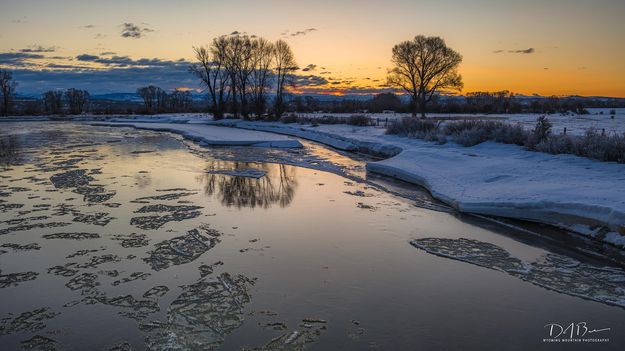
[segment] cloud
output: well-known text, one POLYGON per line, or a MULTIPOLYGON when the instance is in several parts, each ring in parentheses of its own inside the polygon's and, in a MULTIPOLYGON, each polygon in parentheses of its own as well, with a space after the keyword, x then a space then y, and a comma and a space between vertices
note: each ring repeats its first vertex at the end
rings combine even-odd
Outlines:
POLYGON ((531 54, 535 53, 535 49, 533 48, 529 48, 524 50, 519 50, 509 51, 513 53, 527 54, 531 54))
POLYGON ((314 31, 318 31, 317 30, 316 28, 309 28, 301 31, 297 31, 293 33, 290 34, 291 38, 292 37, 302 36, 314 31))
POLYGON ((301 70, 305 72, 311 71, 314 71, 317 67, 318 66, 314 64, 310 64, 308 65, 304 68, 301 70))
POLYGON ((46 57, 40 54, 29 53, 19 52, 6 52, 4 53, 0 53, 0 65, 4 65, 22 67, 27 66, 29 60, 37 59, 41 59, 46 57))
POLYGON ((94 39, 102 39, 106 37, 107 36, 101 33, 97 33, 94 37, 94 39))
POLYGON ((507 52, 507 53, 520 54, 531 54, 535 53, 535 49, 531 47, 527 49, 509 50, 501 50, 501 49, 493 51, 493 53, 497 54, 507 52))
POLYGON ((168 60, 164 60, 156 58, 149 59, 149 58, 132 59, 127 56, 119 56, 115 55, 109 58, 88 54, 83 54, 75 57, 78 61, 98 63, 108 67, 183 67, 188 68, 192 63, 183 59, 175 60, 177 61, 168 60))
POLYGON ((80 28, 83 28, 88 29, 92 29, 96 27, 96 26, 92 24, 87 24, 89 25, 85 25, 80 28))
MULTIPOLYGON (((157 65, 145 66, 133 65, 141 60, 129 60, 130 64, 124 67, 119 66, 109 67, 104 69, 96 67, 57 63, 50 63, 34 69, 30 67, 13 69, 14 76, 20 85, 20 91, 29 94, 37 94, 51 89, 72 87, 87 90, 94 94, 118 92, 134 92, 138 87, 153 84, 168 90, 182 86, 199 87, 198 80, 188 71, 189 63, 183 60, 173 61, 168 61, 156 59, 144 59, 157 65)), ((95 61, 80 61, 86 63, 95 61)))
POLYGON ((55 46, 45 47, 44 47, 40 45, 31 45, 24 49, 21 49, 20 52, 25 53, 37 53, 50 52, 54 52, 59 48, 55 46))
POLYGON ((130 23, 126 22, 121 25, 122 26, 121 37, 138 39, 142 37, 146 33, 152 32, 155 30, 145 27, 141 27, 132 23, 130 23))
POLYGON ((100 58, 96 55, 84 54, 83 54, 76 56, 76 58, 79 61, 95 61, 100 58))
POLYGON ((28 23, 27 17, 25 16, 24 16, 21 18, 11 20, 12 23, 17 23, 15 24, 24 23, 28 23))
POLYGON ((315 86, 324 85, 329 83, 327 79, 323 77, 316 75, 291 75, 290 78, 294 85, 298 87, 305 86, 315 86))

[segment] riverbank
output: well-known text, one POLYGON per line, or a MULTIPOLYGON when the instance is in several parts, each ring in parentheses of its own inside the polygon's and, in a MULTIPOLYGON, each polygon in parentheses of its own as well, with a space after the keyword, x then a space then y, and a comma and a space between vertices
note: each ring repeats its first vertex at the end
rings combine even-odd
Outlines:
POLYGON ((199 143, 201 145, 232 146, 268 147, 287 148, 301 148, 302 144, 295 139, 280 135, 273 134, 260 131, 244 130, 231 130, 204 124, 157 123, 133 122, 90 122, 89 125, 100 126, 130 127, 140 129, 169 132, 181 135, 185 138, 199 143))

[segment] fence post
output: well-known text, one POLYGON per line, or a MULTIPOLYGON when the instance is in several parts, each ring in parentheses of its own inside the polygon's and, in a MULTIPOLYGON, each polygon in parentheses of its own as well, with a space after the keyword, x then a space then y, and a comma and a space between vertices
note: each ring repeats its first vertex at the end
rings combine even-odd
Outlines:
POLYGON ((605 136, 605 128, 602 128, 602 136, 605 136))
POLYGON ((388 125, 388 117, 386 117, 385 120, 385 127, 389 126, 388 125))
POLYGON ((563 134, 566 135, 567 133, 567 127, 564 127, 564 131, 563 134))

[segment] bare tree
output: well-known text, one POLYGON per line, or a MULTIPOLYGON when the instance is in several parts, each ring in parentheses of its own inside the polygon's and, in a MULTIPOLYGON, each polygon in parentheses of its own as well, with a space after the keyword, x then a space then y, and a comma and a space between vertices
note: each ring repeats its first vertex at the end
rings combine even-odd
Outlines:
POLYGON ((269 87, 269 81, 271 74, 271 66, 273 62, 275 48, 273 44, 263 38, 257 38, 253 44, 253 60, 254 60, 251 73, 251 98, 254 111, 257 117, 261 118, 266 109, 267 97, 267 91, 269 87))
POLYGON ((69 109, 69 113, 73 115, 80 114, 86 111, 86 108, 89 101, 90 94, 85 90, 70 88, 65 93, 65 97, 68 104, 69 109))
POLYGON ((168 112, 167 111, 167 106, 169 102, 169 96, 166 91, 162 89, 157 87, 156 94, 156 113, 168 112))
POLYGON ((284 110, 284 90, 293 72, 298 69, 293 52, 287 42, 283 40, 278 40, 275 44, 275 49, 274 53, 275 63, 274 69, 276 82, 276 99, 274 108, 275 118, 280 118, 284 110))
POLYGON ((176 89, 169 95, 170 99, 170 107, 173 112, 188 112, 191 106, 192 102, 191 91, 185 90, 176 89))
POLYGON ((156 86, 150 85, 151 86, 141 87, 137 89, 136 93, 143 99, 146 111, 146 113, 151 114, 155 113, 164 108, 165 92, 161 88, 156 86))
POLYGON ((232 112, 236 117, 238 110, 237 97, 240 102, 240 112, 245 119, 249 118, 248 103, 248 86, 249 78, 253 68, 253 42, 250 37, 239 35, 232 35, 227 37, 226 64, 227 69, 230 73, 231 77, 231 89, 234 94, 232 102, 232 112))
POLYGON ((411 41, 405 41, 394 46, 392 52, 392 61, 394 66, 389 72, 387 80, 389 85, 400 88, 412 95, 413 117, 420 111, 422 117, 425 118, 426 105, 432 98, 435 93, 445 89, 452 90, 461 90, 463 86, 462 79, 457 70, 459 65, 462 61, 462 55, 447 47, 443 39, 439 37, 426 37, 420 34, 411 41))
POLYGON ((63 112, 63 92, 59 90, 51 90, 43 93, 43 101, 44 109, 47 114, 59 114, 63 112))
POLYGON ((13 98, 15 94, 15 90, 17 86, 17 82, 13 81, 12 72, 4 70, 0 70, 0 92, 2 95, 2 105, 0 111, 2 115, 7 116, 12 106, 13 98))
POLYGON ((202 85, 207 89, 210 101, 209 108, 215 119, 222 119, 230 94, 228 88, 230 76, 229 72, 225 69, 226 42, 224 37, 214 39, 209 48, 205 47, 193 47, 196 57, 197 63, 191 66, 190 70, 200 79, 202 85))

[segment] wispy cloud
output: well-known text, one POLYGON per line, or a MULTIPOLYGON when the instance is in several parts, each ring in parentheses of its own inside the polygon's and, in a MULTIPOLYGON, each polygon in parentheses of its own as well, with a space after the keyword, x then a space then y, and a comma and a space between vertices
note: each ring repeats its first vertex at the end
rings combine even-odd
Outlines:
POLYGON ((141 27, 135 24, 126 22, 122 24, 121 37, 138 39, 144 36, 145 33, 154 32, 154 30, 147 27, 141 27))
POLYGON ((7 66, 22 67, 28 65, 29 60, 38 59, 42 59, 46 56, 39 54, 30 53, 22 52, 6 52, 4 53, 0 53, 0 66, 7 66))
POLYGON ((318 66, 314 64, 310 64, 308 65, 301 70, 305 72, 311 71, 314 71, 317 67, 318 66))
MULTIPOLYGON (((317 30, 316 28, 310 28, 295 32, 294 33, 290 33, 289 36, 293 37, 302 36, 306 35, 314 31, 318 31, 317 30)), ((287 34, 286 32, 285 34, 287 34)))
POLYGON ((501 49, 493 51, 493 53, 498 54, 506 52, 508 53, 519 54, 531 54, 535 53, 535 49, 532 47, 526 49, 508 50, 501 50, 501 49))
POLYGON ((20 52, 25 53, 39 53, 50 52, 54 52, 59 48, 55 46, 46 47, 39 45, 31 45, 26 48, 20 50, 20 52))
POLYGON ((164 60, 156 58, 147 58, 133 59, 127 56, 121 56, 103 57, 96 55, 86 54, 82 54, 75 57, 77 61, 97 63, 109 67, 181 67, 183 66, 187 68, 192 62, 181 59, 173 61, 171 60, 164 60))
POLYGON ((520 50, 508 51, 512 53, 527 54, 531 54, 535 53, 535 49, 533 48, 527 48, 529 49, 520 50))

